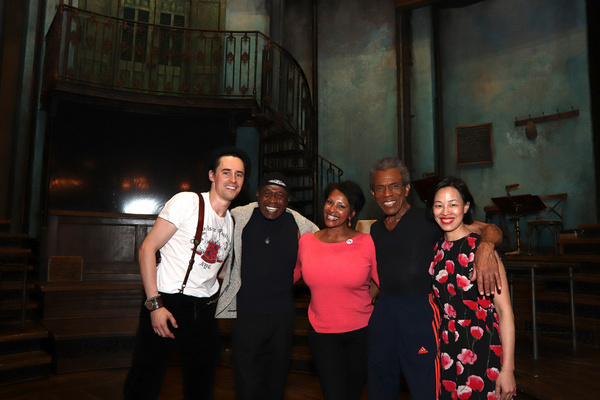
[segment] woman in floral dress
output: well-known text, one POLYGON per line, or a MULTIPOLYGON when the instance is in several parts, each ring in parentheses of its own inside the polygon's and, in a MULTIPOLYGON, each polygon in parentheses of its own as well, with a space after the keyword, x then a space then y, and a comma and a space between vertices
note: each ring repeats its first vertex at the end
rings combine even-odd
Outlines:
MULTIPOLYGON (((441 399, 478 399, 489 400, 496 399, 507 400, 513 398, 516 388, 514 373, 514 319, 508 291, 504 290, 489 297, 479 295, 472 280, 474 254, 481 237, 469 231, 465 225, 473 223, 475 204, 466 184, 458 178, 445 178, 431 191, 428 201, 428 211, 444 232, 444 236, 436 245, 434 251, 435 255, 429 271, 433 278, 433 292, 441 311, 442 317, 439 335, 439 349, 441 357, 441 399)), ((508 288, 507 277, 503 266, 500 262, 502 288, 508 288)))

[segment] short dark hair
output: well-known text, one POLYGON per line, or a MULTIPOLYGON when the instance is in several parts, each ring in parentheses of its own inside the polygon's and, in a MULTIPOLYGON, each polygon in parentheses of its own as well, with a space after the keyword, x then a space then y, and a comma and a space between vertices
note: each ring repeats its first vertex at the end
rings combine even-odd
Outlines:
POLYGON ((207 159, 207 163, 208 171, 216 172, 219 165, 222 157, 229 156, 235 157, 241 159, 244 165, 244 178, 250 176, 251 166, 251 162, 249 157, 246 152, 236 147, 230 146, 218 148, 211 152, 207 159))
POLYGON ((433 221, 434 220, 433 213, 433 204, 436 193, 441 189, 447 187, 453 187, 459 192, 464 204, 469 203, 469 208, 463 218, 463 222, 468 225, 472 224, 475 220, 476 203, 466 184, 462 179, 454 177, 446 177, 440 181, 433 187, 431 189, 428 195, 427 202, 427 208, 426 210, 428 218, 433 221))
POLYGON ((402 185, 406 186, 411 183, 410 174, 409 170, 406 166, 399 158, 393 157, 386 157, 378 160, 373 164, 369 172, 369 185, 371 190, 374 190, 374 184, 373 180, 374 174, 378 171, 386 171, 390 169, 394 168, 398 169, 401 175, 402 179, 402 185))
POLYGON ((359 185, 355 182, 350 180, 329 183, 325 189, 323 193, 323 197, 325 200, 328 198, 332 191, 337 190, 344 194, 348 201, 350 206, 350 212, 354 211, 356 213, 355 216, 361 211, 364 206, 365 202, 365 197, 363 192, 359 185))

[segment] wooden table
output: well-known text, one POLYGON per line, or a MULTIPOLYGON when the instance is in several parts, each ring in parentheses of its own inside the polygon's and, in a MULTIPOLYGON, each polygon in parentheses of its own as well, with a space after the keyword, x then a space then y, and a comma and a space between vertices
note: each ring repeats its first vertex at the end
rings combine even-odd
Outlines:
POLYGON ((536 313, 536 280, 541 279, 568 279, 572 338, 572 349, 575 354, 577 349, 575 313, 573 269, 580 266, 581 262, 587 262, 580 257, 576 256, 562 256, 556 255, 542 256, 520 255, 506 255, 505 267, 509 276, 509 287, 512 304, 513 300, 513 272, 528 272, 531 290, 532 314, 533 354, 533 359, 538 361, 538 343, 536 313), (568 275, 542 275, 537 272, 544 271, 556 271, 559 270, 566 270, 568 275))

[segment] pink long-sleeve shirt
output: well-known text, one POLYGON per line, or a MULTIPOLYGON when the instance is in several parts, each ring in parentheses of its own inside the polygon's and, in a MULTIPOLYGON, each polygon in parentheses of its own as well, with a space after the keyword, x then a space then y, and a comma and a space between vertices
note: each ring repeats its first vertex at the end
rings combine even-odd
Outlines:
POLYGON ((301 277, 310 289, 311 293, 311 299, 308 311, 309 320, 315 331, 322 333, 337 333, 353 331, 367 326, 373 308, 369 291, 371 278, 379 285, 376 267, 375 247, 370 235, 362 233, 347 241, 338 243, 325 243, 320 241, 310 232, 301 237, 299 244, 298 257, 294 275, 294 282, 301 277))

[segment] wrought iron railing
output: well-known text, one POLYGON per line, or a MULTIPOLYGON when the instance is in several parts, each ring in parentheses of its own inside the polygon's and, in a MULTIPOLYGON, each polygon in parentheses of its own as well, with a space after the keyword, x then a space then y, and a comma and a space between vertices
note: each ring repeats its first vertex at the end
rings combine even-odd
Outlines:
POLYGON ((303 71, 295 59, 285 50, 258 31, 210 31, 153 24, 102 15, 61 4, 46 36, 43 97, 59 84, 67 83, 133 93, 182 98, 221 99, 245 99, 254 101, 258 111, 276 119, 278 123, 298 134, 304 148, 312 151, 313 119, 314 111, 309 86, 303 71))
POLYGON ((321 193, 329 183, 336 182, 340 182, 343 174, 343 170, 341 168, 330 161, 320 156, 317 156, 317 173, 319 185, 319 193, 321 193))

